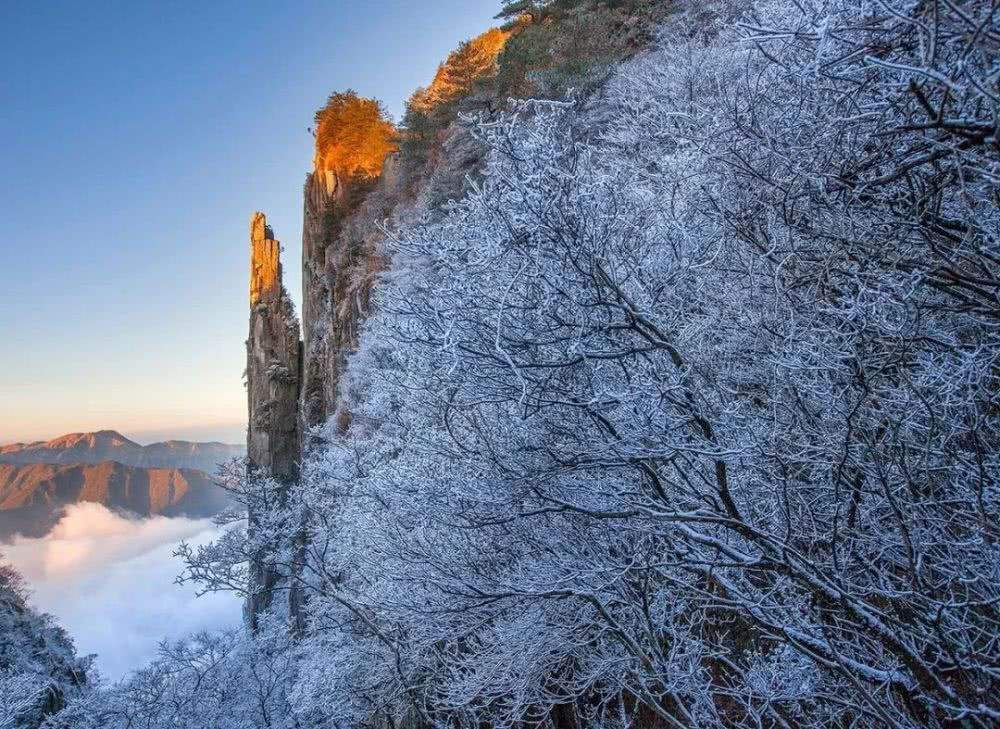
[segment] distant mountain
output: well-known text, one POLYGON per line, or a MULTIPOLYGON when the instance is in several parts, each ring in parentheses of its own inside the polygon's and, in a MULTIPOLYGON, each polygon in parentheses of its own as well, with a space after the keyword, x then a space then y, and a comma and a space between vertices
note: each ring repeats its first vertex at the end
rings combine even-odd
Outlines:
POLYGON ((16 533, 37 537, 46 534, 57 522, 64 507, 74 503, 95 502, 116 510, 125 510, 140 516, 162 515, 167 516, 207 517, 222 511, 229 503, 227 494, 205 472, 183 468, 143 468, 107 461, 95 464, 0 464, 0 540, 7 540, 16 533))
POLYGON ((108 461, 114 461, 126 465, 147 468, 186 468, 214 472, 219 464, 231 458, 244 455, 244 446, 212 442, 204 443, 174 440, 143 446, 112 430, 102 430, 97 432, 68 434, 46 442, 18 443, 0 446, 0 463, 17 464, 96 464, 108 461))

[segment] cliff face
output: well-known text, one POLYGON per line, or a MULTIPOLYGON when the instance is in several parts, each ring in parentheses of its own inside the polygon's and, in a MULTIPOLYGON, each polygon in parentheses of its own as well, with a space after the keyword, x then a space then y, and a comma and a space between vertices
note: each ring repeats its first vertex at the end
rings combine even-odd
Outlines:
POLYGON ((303 432, 337 415, 339 428, 346 427, 347 413, 338 412, 339 379, 348 355, 356 346, 360 325, 368 308, 373 274, 381 268, 379 260, 369 254, 363 240, 351 228, 350 223, 368 203, 367 196, 380 186, 381 177, 349 177, 337 171, 318 169, 308 176, 305 190, 302 275, 303 287, 303 391, 301 403, 301 417, 303 432))
POLYGON ((323 423, 335 403, 336 379, 327 377, 330 354, 336 351, 330 332, 324 323, 333 307, 333 280, 335 276, 335 261, 327 233, 329 212, 344 197, 345 189, 333 170, 318 170, 308 175, 304 192, 302 254, 302 285, 303 295, 302 318, 303 350, 302 425, 306 428, 323 423))
POLYGON ((251 464, 262 469, 279 480, 290 482, 296 478, 299 453, 298 407, 300 360, 299 327, 292 303, 282 284, 282 270, 280 260, 280 243, 274 239, 262 213, 255 213, 251 220, 250 321, 247 349, 248 427, 247 455, 251 464))
MULTIPOLYGON (((250 316, 247 356, 248 425, 247 456, 250 465, 288 487, 297 478, 300 453, 299 400, 301 376, 301 348, 298 323, 292 303, 283 285, 279 243, 267 225, 264 213, 252 215, 250 230, 250 316)), ((258 553, 251 561, 251 580, 256 589, 249 599, 246 608, 251 628, 256 629, 258 614, 270 605, 277 576, 273 568, 267 566, 264 553, 258 553)), ((258 528, 260 515, 251 504, 249 511, 249 527, 252 533, 258 528)))
MULTIPOLYGON (((289 485, 296 480, 300 456, 315 446, 313 438, 335 437, 350 427, 351 413, 344 405, 343 378, 349 357, 357 348, 379 273, 388 266, 384 231, 440 214, 446 201, 459 198, 483 161, 483 150, 470 133, 462 112, 489 114, 521 86, 533 68, 517 59, 542 59, 559 70, 578 67, 580 54, 572 51, 579 28, 569 30, 551 23, 526 24, 521 18, 505 29, 492 29, 462 45, 442 64, 429 87, 418 91, 409 102, 401 131, 393 128, 379 102, 347 92, 333 94, 316 115, 314 170, 306 177, 303 211, 301 345, 292 307, 281 285, 280 247, 272 238, 261 213, 254 215, 251 236, 251 333, 248 341, 249 461, 289 485), (507 61, 508 71, 502 74, 501 61, 509 41, 524 40, 507 61)), ((255 568, 253 578, 262 594, 268 595, 274 578, 255 568)), ((247 606, 252 618, 271 599, 267 596, 247 606)), ((606 67, 604 36, 596 32, 601 67, 606 67)), ((616 47, 624 55, 628 43, 618 39, 616 47)))
MULTIPOLYGON (((365 239, 378 232, 378 225, 369 216, 374 200, 385 200, 385 180, 392 179, 397 155, 394 141, 396 131, 377 102, 349 92, 331 96, 326 106, 316 114, 317 128, 314 169, 307 177, 304 193, 302 281, 303 291, 303 393, 301 403, 302 432, 325 422, 337 413, 339 380, 347 354, 356 347, 359 325, 367 310, 373 275, 381 268, 381 261, 365 239), (357 225, 361 218, 371 224, 357 225)), ((346 415, 340 414, 340 427, 346 427, 346 415)), ((384 216, 388 208, 377 211, 384 216)))
MULTIPOLYGON (((373 276, 381 267, 380 257, 368 253, 375 247, 358 232, 358 214, 371 208, 372 193, 394 179, 391 155, 387 166, 381 158, 351 173, 325 166, 338 156, 317 151, 314 171, 308 175, 304 193, 302 277, 303 298, 302 341, 292 303, 283 287, 279 243, 274 240, 263 213, 256 213, 251 220, 250 333, 247 343, 248 431, 248 459, 251 465, 290 487, 296 481, 301 454, 309 448, 308 433, 337 414, 339 428, 346 428, 348 415, 337 410, 340 375, 350 352, 356 347, 360 325, 367 311, 373 276)), ((270 605, 277 577, 261 554, 251 564, 251 579, 256 589, 246 606, 251 627, 255 627, 258 614, 270 605)), ((293 588, 289 592, 289 613, 300 623, 302 616, 302 595, 293 588)), ((257 526, 257 517, 251 509, 249 516, 251 531, 257 526)), ((378 231, 376 226, 365 226, 365 230, 378 231)))

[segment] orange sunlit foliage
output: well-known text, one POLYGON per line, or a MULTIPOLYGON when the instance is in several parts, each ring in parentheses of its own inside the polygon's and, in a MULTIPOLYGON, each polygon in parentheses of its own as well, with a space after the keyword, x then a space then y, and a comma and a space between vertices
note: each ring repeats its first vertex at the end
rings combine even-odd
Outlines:
POLYGON ((360 97, 354 90, 332 94, 324 107, 316 113, 314 169, 319 170, 331 170, 349 175, 377 176, 380 172, 387 155, 396 150, 394 142, 396 131, 378 100, 360 97))
POLYGON ((495 73, 497 59, 511 33, 495 28, 491 29, 471 40, 462 43, 439 67, 434 79, 429 86, 415 92, 409 103, 409 107, 415 111, 426 114, 471 92, 476 81, 495 73))

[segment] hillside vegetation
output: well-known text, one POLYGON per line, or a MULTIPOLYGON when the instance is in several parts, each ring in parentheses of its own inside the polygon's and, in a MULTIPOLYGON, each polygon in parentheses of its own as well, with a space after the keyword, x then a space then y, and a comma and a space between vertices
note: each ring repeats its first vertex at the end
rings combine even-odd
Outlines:
POLYGON ((315 138, 316 156, 313 167, 317 170, 332 170, 349 176, 358 175, 373 177, 380 173, 385 159, 394 149, 392 141, 396 130, 387 118, 385 112, 376 100, 363 98, 353 91, 331 94, 324 107, 315 113, 315 138))
POLYGON ((165 649, 160 661, 121 686, 89 694, 50 721, 52 727, 366 727, 390 729, 760 727, 994 727, 1000 720, 1000 390, 1000 186, 1000 9, 986 0, 765 0, 659 3, 554 1, 504 3, 502 28, 452 54, 432 85, 415 96, 398 135, 400 151, 337 227, 337 239, 367 252, 352 263, 366 293, 355 350, 338 379, 342 410, 319 430, 294 488, 237 472, 229 485, 259 518, 251 530, 233 530, 219 543, 185 553, 187 574, 207 589, 252 592, 247 555, 259 555, 305 598, 301 622, 276 607, 255 633, 199 637, 165 649))
POLYGON ((63 630, 48 616, 38 614, 29 606, 27 589, 18 573, 0 562, 0 682, 0 726, 4 729, 35 729, 48 717, 57 713, 70 701, 86 694, 92 670, 90 660, 77 657, 73 643, 63 630))

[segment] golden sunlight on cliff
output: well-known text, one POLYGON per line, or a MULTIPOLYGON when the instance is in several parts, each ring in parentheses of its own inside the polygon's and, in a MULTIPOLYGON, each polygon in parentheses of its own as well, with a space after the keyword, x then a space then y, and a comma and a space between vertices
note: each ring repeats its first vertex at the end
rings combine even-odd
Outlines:
POLYGON ((413 110, 423 113, 429 113, 439 106, 450 103, 459 97, 468 94, 479 79, 495 74, 497 60, 511 34, 498 28, 492 28, 483 34, 461 44, 458 49, 450 53, 446 61, 440 65, 430 86, 416 91, 408 104, 413 110))
POLYGON ((327 170, 350 175, 379 176, 386 157, 396 150, 394 142, 396 130, 377 100, 360 97, 353 91, 332 94, 323 108, 316 113, 314 170, 319 171, 327 170))
POLYGON ((262 300, 266 303, 277 299, 281 290, 280 243, 273 239, 273 235, 268 227, 264 213, 256 212, 251 219, 250 303, 252 307, 262 300))

